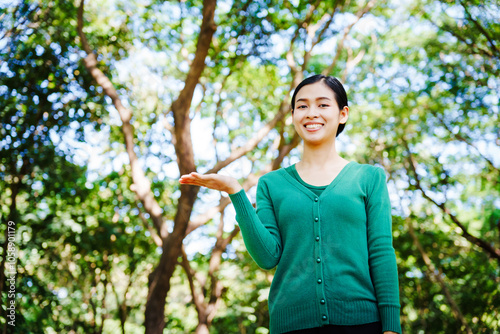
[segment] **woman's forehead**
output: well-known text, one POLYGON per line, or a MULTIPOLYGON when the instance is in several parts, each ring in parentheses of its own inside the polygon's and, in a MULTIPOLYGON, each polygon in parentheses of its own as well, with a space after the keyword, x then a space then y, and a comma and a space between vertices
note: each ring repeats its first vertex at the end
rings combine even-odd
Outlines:
POLYGON ((305 100, 334 99, 334 93, 332 89, 325 84, 320 81, 315 83, 303 86, 297 93, 296 97, 296 101, 305 100))

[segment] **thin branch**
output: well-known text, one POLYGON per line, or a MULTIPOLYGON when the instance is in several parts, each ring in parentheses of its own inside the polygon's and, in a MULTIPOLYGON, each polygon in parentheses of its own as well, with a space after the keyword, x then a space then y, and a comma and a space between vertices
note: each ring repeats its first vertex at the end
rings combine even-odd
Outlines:
POLYGON ((325 14, 319 21, 316 25, 308 26, 306 29, 308 33, 312 40, 312 42, 309 50, 305 52, 303 59, 302 70, 305 70, 306 63, 308 63, 313 51, 314 47, 321 42, 321 38, 328 29, 333 21, 335 15, 333 12, 331 15, 325 14), (326 23, 324 25, 319 34, 315 39, 315 34, 318 27, 326 17, 330 16, 326 23))
POLYGON ((234 64, 235 66, 236 58, 232 58, 232 64, 228 66, 229 68, 229 74, 225 75, 221 83, 221 87, 217 93, 218 97, 218 100, 216 104, 214 120, 213 131, 213 143, 216 160, 218 163, 220 161, 217 148, 217 139, 215 134, 217 127, 219 123, 219 119, 223 119, 223 111, 221 110, 222 102, 221 94, 225 87, 228 79, 234 72, 233 69, 234 64))
POLYGON ((281 109, 275 116, 275 117, 259 130, 255 136, 248 141, 245 145, 238 148, 231 152, 228 158, 215 164, 206 174, 216 173, 226 166, 250 152, 260 143, 284 116, 284 113, 281 109))
POLYGON ((449 33, 465 44, 470 48, 465 51, 471 50, 470 54, 482 54, 493 59, 494 55, 490 50, 481 48, 481 47, 472 41, 468 42, 466 38, 462 36, 457 33, 452 29, 447 29, 439 25, 434 21, 430 18, 430 16, 425 13, 424 13, 423 17, 425 18, 433 25, 438 29, 445 31, 449 33))
MULTIPOLYGON (((290 110, 290 105, 287 98, 296 85, 298 85, 298 81, 302 81, 302 72, 298 71, 292 78, 292 81, 289 89, 282 100, 278 111, 274 118, 259 130, 254 137, 247 141, 245 145, 234 150, 230 153, 229 157, 222 161, 218 161, 206 174, 215 173, 219 172, 223 168, 245 155, 254 150, 257 146, 276 126, 287 114, 290 110)), ((284 156, 300 142, 300 138, 295 138, 291 143, 296 145, 291 147, 287 146, 288 152, 280 155, 281 160, 279 163, 283 160, 284 156)))
POLYGON ((439 203, 432 198, 427 193, 423 188, 420 181, 420 177, 416 171, 417 163, 413 155, 410 150, 407 142, 403 138, 403 142, 406 148, 408 154, 409 160, 409 166, 412 173, 413 174, 417 189, 420 190, 424 198, 431 202, 439 208, 453 221, 462 231, 462 236, 473 244, 483 249, 490 257, 495 259, 500 262, 500 249, 495 248, 486 241, 472 235, 468 231, 464 224, 454 215, 450 211, 446 206, 445 203, 439 203))
POLYGON ((488 41, 491 47, 497 55, 500 55, 500 52, 495 45, 492 38, 491 37, 488 32, 478 21, 473 18, 470 12, 467 7, 463 2, 464 1, 460 1, 460 3, 464 9, 465 12, 469 18, 474 24, 481 32, 486 38, 488 41))
POLYGON ((200 84, 202 93, 198 105, 197 104, 195 108, 194 106, 194 113, 193 117, 197 114, 201 113, 202 106, 205 99, 207 89, 205 84, 200 84))
POLYGON ((158 247, 162 247, 163 245, 163 241, 161 237, 159 235, 160 231, 156 230, 158 229, 153 229, 146 218, 144 216, 139 207, 139 217, 149 232, 153 240, 158 247))
POLYGON ((443 278, 443 273, 441 269, 436 267, 433 263, 421 244, 414 230, 413 225, 410 219, 406 219, 407 224, 409 233, 413 240, 414 245, 416 246, 422 257, 427 267, 427 271, 431 278, 432 278, 438 283, 446 298, 451 308, 454 315, 462 324, 465 328, 467 334, 471 334, 473 333, 463 314, 454 299, 446 283, 443 278))
POLYGON ((301 137, 295 132, 291 140, 288 144, 283 145, 280 149, 278 153, 278 155, 274 160, 272 164, 272 170, 276 170, 279 169, 284 159, 291 151, 293 149, 298 146, 298 145, 301 141, 301 137))
POLYGON ((221 243, 221 247, 224 249, 228 248, 227 247, 238 234, 240 231, 240 230, 239 226, 235 226, 235 227, 227 237, 223 239, 223 240, 221 243))
POLYGON ((289 61, 289 65, 292 72, 292 80, 288 93, 282 101, 278 112, 272 120, 268 122, 265 126, 258 131, 256 135, 243 146, 238 148, 231 152, 228 158, 222 161, 218 161, 207 173, 216 173, 236 160, 240 158, 253 150, 272 129, 274 129, 277 123, 283 119, 283 118, 289 110, 289 104, 286 98, 290 93, 298 84, 303 79, 302 71, 299 70, 294 61, 293 54, 294 43, 299 36, 299 32, 302 27, 308 25, 312 18, 315 9, 320 1, 318 1, 310 7, 305 19, 297 23, 297 29, 290 43, 290 47, 286 56, 289 61))
POLYGON ((344 28, 344 32, 342 37, 340 41, 338 42, 335 56, 330 66, 322 72, 325 76, 332 72, 335 67, 336 67, 337 63, 340 58, 341 53, 344 47, 344 44, 351 30, 356 23, 366 14, 372 9, 376 2, 375 0, 371 0, 361 9, 360 9, 356 15, 356 18, 351 24, 344 28))
POLYGON ((310 5, 308 12, 303 20, 297 20, 297 25, 296 23, 297 28, 290 42, 290 46, 286 54, 286 58, 288 65, 291 70, 292 76, 295 80, 292 81, 292 87, 296 87, 298 84, 297 80, 301 81, 302 77, 300 69, 297 65, 293 53, 294 48, 295 50, 295 41, 299 38, 300 34, 300 30, 308 26, 313 17, 314 12, 319 4, 321 0, 317 0, 315 3, 310 5))
POLYGON ((227 197, 221 197, 220 201, 218 206, 212 207, 204 213, 197 216, 189 222, 188 227, 186 231, 186 236, 196 229, 206 224, 218 214, 224 211, 227 206, 231 203, 230 199, 227 197))
POLYGON ((313 51, 314 47, 321 42, 323 36, 330 27, 335 17, 335 13, 341 1, 335 1, 335 4, 332 5, 331 15, 326 14, 321 18, 317 24, 306 28, 307 31, 312 40, 311 46, 309 50, 305 52, 303 59, 302 70, 303 71, 305 70, 313 51), (319 26, 323 20, 327 21, 322 28, 317 36, 315 36, 317 30, 319 26), (328 20, 327 19, 325 18, 330 16, 328 20))
POLYGON ((348 47, 348 57, 342 77, 342 82, 346 82, 347 76, 350 70, 354 68, 356 65, 360 63, 364 56, 366 51, 364 49, 360 50, 356 56, 356 57, 352 58, 353 51, 351 47, 348 47))
POLYGON ((464 137, 459 133, 454 133, 450 127, 445 121, 443 116, 439 115, 436 111, 431 108, 428 108, 432 111, 431 112, 446 129, 450 134, 458 140, 463 142, 467 145, 473 148, 479 155, 482 158, 491 166, 491 168, 498 171, 499 170, 488 157, 484 156, 476 146, 464 137))
POLYGON ((210 278, 210 296, 206 315, 208 324, 210 324, 216 313, 224 287, 222 283, 219 279, 216 274, 219 270, 222 259, 222 255, 228 245, 238 234, 240 230, 238 226, 235 226, 233 230, 228 237, 224 238, 223 236, 224 222, 224 214, 221 213, 217 234, 217 240, 215 246, 212 251, 209 263, 208 277, 210 278))
POLYGON ((185 251, 184 247, 182 247, 182 256, 180 264, 184 270, 187 276, 189 284, 193 302, 197 311, 199 314, 205 310, 204 299, 203 293, 197 293, 194 283, 196 279, 195 271, 191 267, 185 251))
MULTIPOLYGON (((285 156, 287 156, 293 148, 297 147, 301 140, 300 136, 296 132, 289 143, 281 146, 278 151, 278 156, 262 170, 257 173, 253 173, 247 176, 246 180, 243 182, 242 186, 246 192, 247 191, 257 184, 259 177, 271 171, 279 168, 285 156)), ((218 214, 223 212, 231 202, 228 197, 222 197, 220 200, 219 205, 209 209, 204 213, 199 215, 190 221, 185 235, 187 235, 199 227, 204 225, 218 214)))
MULTIPOLYGON (((219 205, 209 209, 204 213, 197 216, 189 222, 189 225, 185 234, 188 235, 196 229, 204 225, 214 218, 217 214, 222 213, 231 202, 230 197, 222 197, 219 202, 219 205)), ((246 180, 243 182, 242 186, 245 191, 247 191, 257 184, 259 177, 272 170, 270 163, 266 168, 257 173, 253 173, 247 176, 246 180)))

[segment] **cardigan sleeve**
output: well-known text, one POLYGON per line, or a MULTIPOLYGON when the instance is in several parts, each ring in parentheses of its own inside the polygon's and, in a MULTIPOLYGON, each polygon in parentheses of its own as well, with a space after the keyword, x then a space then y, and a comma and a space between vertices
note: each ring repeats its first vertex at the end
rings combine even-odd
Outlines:
POLYGON ((253 207, 243 190, 229 196, 235 208, 237 221, 241 230, 245 245, 248 251, 256 263, 263 269, 272 269, 277 265, 280 259, 282 250, 282 244, 278 226, 275 217, 272 202, 269 197, 267 187, 259 180, 257 191, 257 212, 253 207))
POLYGON ((372 178, 372 188, 367 197, 366 209, 367 215, 367 227, 368 245, 370 269, 377 299, 379 311, 383 327, 383 331, 393 331, 401 334, 399 294, 398 277, 395 253, 392 243, 392 225, 391 206, 386 181, 385 172, 380 168, 375 168, 372 178))

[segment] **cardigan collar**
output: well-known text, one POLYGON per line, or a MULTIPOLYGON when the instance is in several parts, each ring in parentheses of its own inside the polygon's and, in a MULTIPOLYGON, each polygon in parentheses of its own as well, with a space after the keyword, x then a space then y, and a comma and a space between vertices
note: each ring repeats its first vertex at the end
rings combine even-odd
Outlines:
MULTIPOLYGON (((280 173, 286 180, 313 199, 318 197, 316 194, 302 184, 292 176, 282 167, 279 171, 280 173)), ((345 165, 339 173, 326 188, 319 197, 321 197, 332 189, 338 184, 348 171, 356 162, 352 161, 345 165)))

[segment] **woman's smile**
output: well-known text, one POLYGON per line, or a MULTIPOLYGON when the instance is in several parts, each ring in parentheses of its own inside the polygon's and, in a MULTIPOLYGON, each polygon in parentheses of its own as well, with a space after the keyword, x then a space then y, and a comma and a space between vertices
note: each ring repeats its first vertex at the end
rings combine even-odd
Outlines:
POLYGON ((304 126, 309 132, 313 132, 318 130, 322 128, 323 126, 323 124, 321 123, 317 123, 309 122, 304 125, 304 126))

